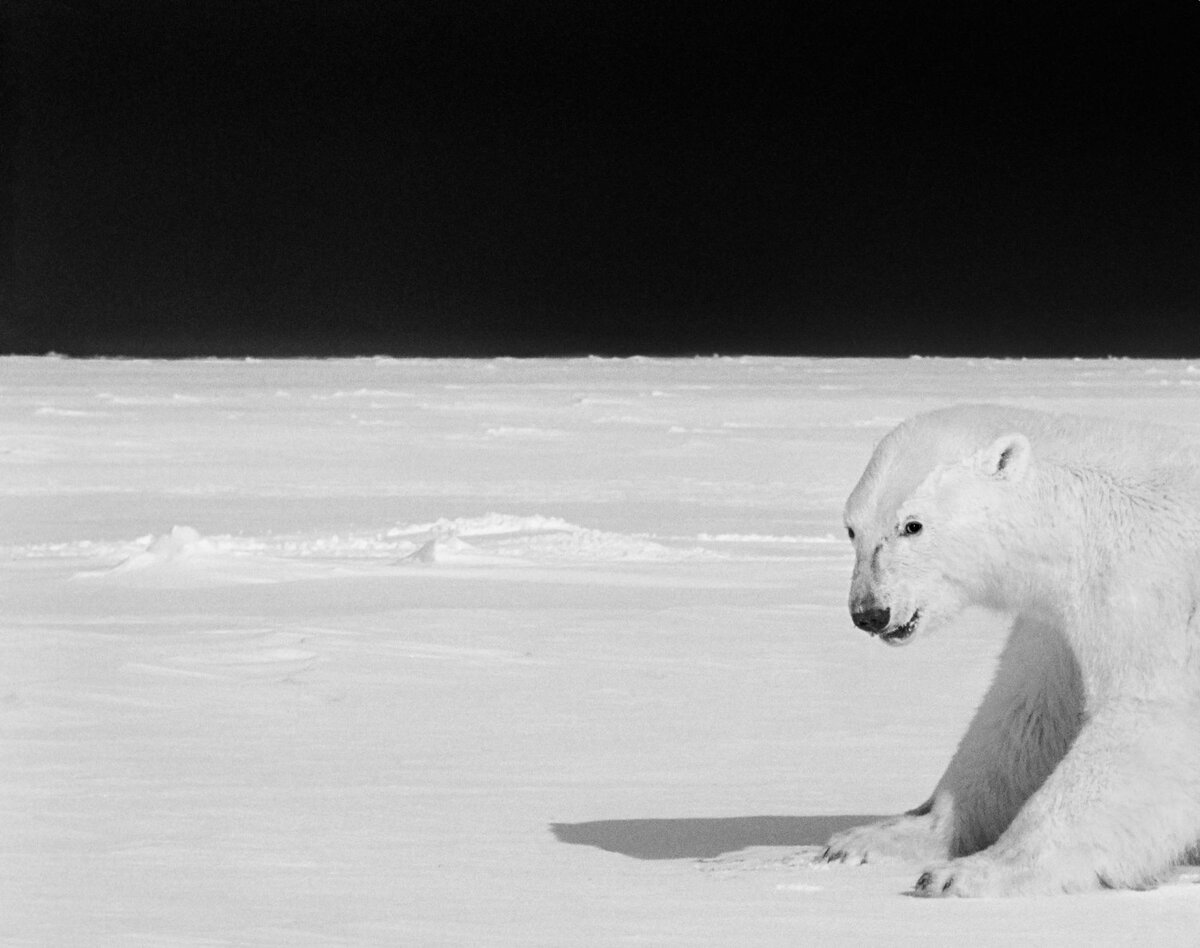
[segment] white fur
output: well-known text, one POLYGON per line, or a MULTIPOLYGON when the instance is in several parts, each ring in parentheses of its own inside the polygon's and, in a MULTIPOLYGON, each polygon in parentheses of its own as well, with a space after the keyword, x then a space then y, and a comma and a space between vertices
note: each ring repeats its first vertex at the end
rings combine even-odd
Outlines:
POLYGON ((964 606, 978 604, 1013 614, 1013 627, 993 684, 929 801, 904 816, 836 835, 823 858, 856 861, 892 856, 926 861, 917 894, 980 896, 1053 893, 1152 885, 1200 839, 1200 448, 1172 429, 990 406, 961 406, 914 417, 883 438, 845 507, 857 554, 850 609, 888 608, 891 620, 880 635, 923 637, 954 619, 964 606), (903 533, 908 520, 922 524, 917 536, 903 533))

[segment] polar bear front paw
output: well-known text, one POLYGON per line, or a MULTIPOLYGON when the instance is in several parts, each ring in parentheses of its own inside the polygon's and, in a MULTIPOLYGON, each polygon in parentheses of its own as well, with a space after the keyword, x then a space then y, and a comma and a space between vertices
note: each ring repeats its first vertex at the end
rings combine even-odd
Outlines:
POLYGON ((1004 897, 1022 895, 1048 895, 1100 887, 1095 877, 1071 879, 1054 872, 1047 866, 1023 857, 1012 855, 991 855, 985 852, 932 866, 919 877, 913 889, 915 895, 925 897, 1004 897))
POLYGON ((935 835, 930 819, 926 816, 905 815, 843 831, 832 836, 826 848, 818 859, 824 862, 838 862, 856 865, 885 860, 921 861, 943 858, 948 854, 946 844, 935 835))
POLYGON ((959 872, 964 868, 958 864, 964 860, 957 860, 951 863, 932 867, 924 871, 914 885, 913 894, 922 897, 949 897, 954 896, 969 897, 983 894, 974 890, 970 871, 959 872))

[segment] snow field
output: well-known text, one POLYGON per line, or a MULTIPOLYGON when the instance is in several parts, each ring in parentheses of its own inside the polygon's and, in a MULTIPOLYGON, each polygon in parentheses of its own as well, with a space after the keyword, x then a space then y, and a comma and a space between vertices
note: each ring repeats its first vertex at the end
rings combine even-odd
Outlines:
POLYGON ((1200 894, 1187 877, 1157 891, 1043 900, 931 903, 905 896, 921 866, 812 867, 808 860, 833 829, 920 803, 938 776, 985 686, 1004 628, 994 616, 970 615, 959 632, 894 651, 868 641, 844 616, 851 552, 841 541, 840 507, 877 438, 901 417, 942 403, 987 399, 1199 426, 1196 367, 1186 363, 790 360, 136 362, 0 359, 0 881, 6 894, 0 941, 17 945, 597 945, 1194 944, 1200 894))

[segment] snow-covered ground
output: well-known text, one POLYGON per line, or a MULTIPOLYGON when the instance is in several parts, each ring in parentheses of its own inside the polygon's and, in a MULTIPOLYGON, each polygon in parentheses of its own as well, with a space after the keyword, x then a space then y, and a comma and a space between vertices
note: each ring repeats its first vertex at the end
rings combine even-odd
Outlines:
POLYGON ((936 781, 986 684, 1004 629, 995 616, 970 616, 958 632, 887 650, 850 626, 844 604, 851 561, 839 510, 878 437, 908 413, 962 400, 993 400, 1200 427, 1200 363, 794 360, 111 362, 3 358, 0 379, 0 943, 7 945, 530 945, 1195 944, 1200 930, 1200 888, 1182 882, 1153 891, 1037 900, 925 901, 906 895, 921 866, 813 867, 808 861, 832 830, 920 803, 936 781))

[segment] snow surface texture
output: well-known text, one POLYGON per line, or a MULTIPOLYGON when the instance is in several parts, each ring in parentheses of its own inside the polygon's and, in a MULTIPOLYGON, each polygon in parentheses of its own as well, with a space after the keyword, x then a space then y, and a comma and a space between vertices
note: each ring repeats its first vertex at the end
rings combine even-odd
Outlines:
POLYGON ((6 359, 0 361, 0 943, 7 945, 786 945, 1195 944, 1200 893, 1187 874, 1156 891, 1028 900, 929 902, 908 897, 920 865, 812 866, 809 861, 833 831, 921 803, 938 778, 985 687, 1005 629, 996 617, 969 615, 960 629, 902 650, 884 649, 851 626, 844 607, 852 557, 839 511, 878 438, 905 415, 958 401, 983 400, 1200 426, 1200 366, 1187 363, 791 360, 126 362, 6 359))

